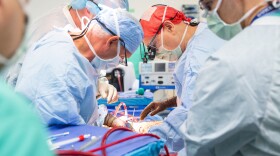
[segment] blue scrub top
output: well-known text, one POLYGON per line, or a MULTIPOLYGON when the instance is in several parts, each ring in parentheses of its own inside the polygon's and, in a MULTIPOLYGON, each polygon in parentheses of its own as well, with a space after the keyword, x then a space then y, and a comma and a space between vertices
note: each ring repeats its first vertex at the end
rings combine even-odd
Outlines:
POLYGON ((187 118, 187 114, 189 109, 192 105, 193 95, 196 80, 199 74, 199 70, 209 56, 218 50, 225 42, 225 41, 219 38, 209 30, 206 23, 200 23, 194 35, 190 40, 185 51, 180 58, 177 63, 175 69, 174 75, 175 85, 175 89, 178 97, 183 104, 174 109, 167 117, 161 125, 157 126, 151 128, 149 132, 156 134, 166 141, 166 143, 170 150, 175 151, 181 150, 184 146, 184 142, 181 134, 180 136, 179 128, 182 124, 187 118))
POLYGON ((181 125, 180 130, 184 137, 187 148, 185 152, 189 156, 223 156, 227 155, 236 156, 275 156, 280 154, 280 135, 279 131, 280 127, 280 78, 280 16, 264 16, 256 21, 233 38, 216 53, 209 57, 199 76, 194 94, 193 105, 188 114, 188 119, 181 125))
POLYGON ((34 44, 25 57, 22 68, 20 72, 15 90, 29 98, 34 106, 38 111, 45 124, 49 125, 60 124, 66 124, 77 125, 89 123, 92 124, 98 119, 96 96, 96 87, 98 75, 90 63, 78 50, 75 46, 72 39, 66 31, 57 29, 45 35, 44 37, 34 44))

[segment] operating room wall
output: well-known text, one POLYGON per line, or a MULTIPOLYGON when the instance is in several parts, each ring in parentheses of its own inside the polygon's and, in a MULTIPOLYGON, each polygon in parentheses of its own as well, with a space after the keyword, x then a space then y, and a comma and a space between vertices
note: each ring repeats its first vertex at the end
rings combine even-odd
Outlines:
POLYGON ((30 20, 31 22, 43 15, 47 13, 50 10, 61 5, 69 3, 70 0, 46 0, 48 1, 42 0, 29 0, 28 11, 30 16, 30 20))
POLYGON ((138 19, 140 19, 142 14, 146 11, 148 7, 157 4, 165 4, 173 7, 179 10, 182 10, 182 5, 187 4, 198 4, 198 0, 129 0, 129 2, 130 12, 138 19))
MULTIPOLYGON (((198 0, 128 0, 129 2, 130 7, 130 11, 135 17, 139 19, 144 11, 147 10, 148 7, 153 5, 156 4, 166 4, 171 6, 181 11, 183 3, 184 4, 198 4, 198 0)), ((41 0, 30 0, 29 9, 30 14, 30 18, 31 22, 43 15, 53 8, 57 7, 57 6, 69 3, 70 0, 49 0, 45 1, 41 0)))

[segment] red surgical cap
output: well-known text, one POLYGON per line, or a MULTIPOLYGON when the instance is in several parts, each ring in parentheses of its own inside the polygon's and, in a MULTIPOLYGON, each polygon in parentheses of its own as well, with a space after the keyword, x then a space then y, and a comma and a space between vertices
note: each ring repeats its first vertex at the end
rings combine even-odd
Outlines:
POLYGON ((145 12, 141 18, 140 22, 142 26, 144 33, 144 37, 150 37, 154 36, 162 23, 162 19, 164 15, 164 11, 166 7, 167 7, 166 13, 164 21, 172 18, 176 15, 176 16, 171 22, 174 24, 178 24, 183 21, 191 22, 191 19, 186 17, 181 11, 179 11, 172 7, 167 6, 163 5, 159 5, 157 6, 151 7, 145 12), (175 14, 177 13, 177 15, 175 14))

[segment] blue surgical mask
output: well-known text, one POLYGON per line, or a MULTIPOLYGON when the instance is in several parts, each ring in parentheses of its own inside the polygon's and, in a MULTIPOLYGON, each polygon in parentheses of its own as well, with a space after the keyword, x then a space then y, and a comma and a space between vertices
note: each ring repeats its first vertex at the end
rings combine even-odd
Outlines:
POLYGON ((228 24, 223 21, 218 14, 218 12, 217 12, 221 5, 222 1, 223 0, 218 0, 217 4, 214 10, 208 13, 210 14, 207 17, 207 22, 209 29, 222 39, 229 40, 243 30, 241 23, 242 22, 252 14, 259 6, 264 4, 265 1, 256 6, 251 9, 242 17, 236 22, 232 24, 228 24))
POLYGON ((182 55, 182 51, 179 45, 177 48, 171 51, 170 50, 162 49, 162 47, 158 49, 160 49, 159 51, 161 52, 156 53, 156 58, 168 61, 177 61, 180 57, 182 55))

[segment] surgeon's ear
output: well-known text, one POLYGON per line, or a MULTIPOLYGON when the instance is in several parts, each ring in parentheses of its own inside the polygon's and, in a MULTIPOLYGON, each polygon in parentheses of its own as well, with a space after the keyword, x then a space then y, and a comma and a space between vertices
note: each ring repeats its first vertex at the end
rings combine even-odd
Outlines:
POLYGON ((118 41, 119 41, 119 37, 117 36, 113 36, 111 37, 107 40, 106 46, 107 45, 109 47, 116 45, 117 45, 118 41))
POLYGON ((167 31, 172 33, 175 32, 175 28, 174 24, 170 21, 165 21, 163 25, 164 29, 167 31))

